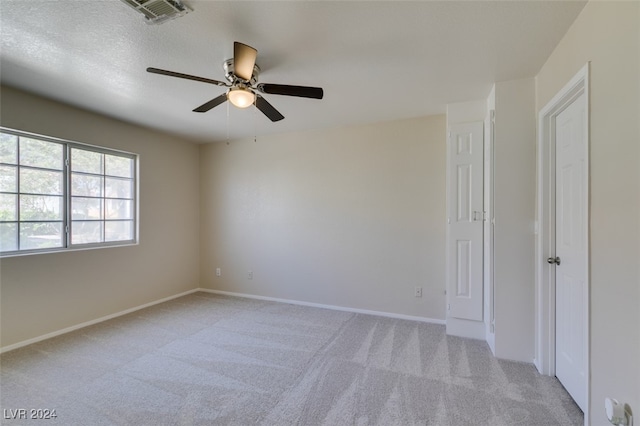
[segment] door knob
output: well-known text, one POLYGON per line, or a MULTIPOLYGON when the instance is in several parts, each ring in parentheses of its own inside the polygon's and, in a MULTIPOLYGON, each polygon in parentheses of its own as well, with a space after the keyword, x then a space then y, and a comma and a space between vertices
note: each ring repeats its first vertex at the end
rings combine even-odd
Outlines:
POLYGON ((547 260, 547 261, 549 264, 553 264, 560 265, 561 261, 562 260, 558 257, 549 257, 547 260))

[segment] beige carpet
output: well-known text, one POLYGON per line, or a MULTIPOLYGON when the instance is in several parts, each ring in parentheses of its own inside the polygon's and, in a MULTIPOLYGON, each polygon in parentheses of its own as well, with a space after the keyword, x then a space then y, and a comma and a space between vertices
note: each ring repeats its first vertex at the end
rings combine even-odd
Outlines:
POLYGON ((445 336, 444 326, 278 303, 197 293, 1 355, 0 402, 3 414, 2 424, 121 425, 486 425, 583 425, 582 413, 556 379, 539 375, 532 365, 495 360, 484 342, 445 336), (55 409, 57 417, 52 420, 7 419, 18 409, 50 409, 55 409))

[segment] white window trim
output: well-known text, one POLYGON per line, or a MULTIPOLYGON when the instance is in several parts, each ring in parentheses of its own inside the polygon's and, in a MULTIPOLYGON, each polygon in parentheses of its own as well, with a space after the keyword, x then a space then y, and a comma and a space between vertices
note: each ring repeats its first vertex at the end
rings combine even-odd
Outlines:
POLYGON ((139 168, 140 156, 136 153, 68 140, 0 126, 0 132, 64 145, 63 156, 63 178, 64 182, 63 195, 64 210, 63 215, 63 247, 46 248, 0 252, 0 258, 5 258, 65 252, 89 250, 118 247, 122 247, 139 245, 139 224, 140 220, 139 189, 139 168), (72 244, 70 236, 71 228, 71 194, 70 190, 71 172, 69 165, 70 151, 73 147, 108 154, 129 157, 133 159, 134 165, 133 180, 134 186, 133 203, 134 207, 133 222, 134 231, 132 240, 80 244, 72 244))

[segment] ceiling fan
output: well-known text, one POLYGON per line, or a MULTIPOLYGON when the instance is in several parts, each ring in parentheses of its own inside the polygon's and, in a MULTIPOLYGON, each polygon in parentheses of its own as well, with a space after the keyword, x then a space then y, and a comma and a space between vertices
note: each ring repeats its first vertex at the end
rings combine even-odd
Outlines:
POLYGON ((223 67, 227 83, 211 79, 160 69, 151 67, 147 68, 147 72, 202 82, 229 88, 227 92, 207 102, 193 110, 195 112, 204 113, 228 100, 235 106, 239 108, 244 108, 254 105, 273 122, 281 120, 285 117, 262 97, 260 93, 291 96, 316 99, 323 99, 323 89, 318 87, 298 86, 263 83, 258 83, 260 69, 256 63, 257 49, 239 42, 234 42, 234 57, 225 61, 223 67))

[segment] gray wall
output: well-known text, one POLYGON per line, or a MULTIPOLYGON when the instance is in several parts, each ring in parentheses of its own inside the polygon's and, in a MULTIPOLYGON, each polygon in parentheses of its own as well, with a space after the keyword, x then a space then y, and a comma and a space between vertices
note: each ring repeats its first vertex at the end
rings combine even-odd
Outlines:
POLYGON ((140 244, 136 246, 4 258, 0 260, 1 347, 7 346, 199 287, 199 196, 198 145, 173 137, 147 130, 77 109, 6 87, 1 87, 2 126, 75 141, 129 151, 140 154, 140 244))
POLYGON ((535 242, 534 238, 536 169, 535 84, 532 78, 495 83, 494 179, 494 271, 495 355, 500 358, 531 362, 534 357, 534 250, 535 242))
POLYGON ((349 128, 261 137, 255 143, 253 139, 201 146, 201 278, 205 288, 444 320, 445 302, 445 115, 349 128), (423 286, 423 298, 414 298, 414 286, 423 286), (215 267, 222 268, 222 277, 215 277, 215 267), (248 270, 253 270, 253 279, 248 279, 248 270))
POLYGON ((591 378, 590 389, 591 423, 595 425, 608 424, 604 411, 604 397, 610 396, 632 405, 636 419, 640 410, 640 272, 640 121, 640 2, 595 2, 588 3, 538 74, 536 84, 537 110, 543 108, 551 98, 590 60, 590 224, 589 228, 590 248, 590 364, 591 378))

